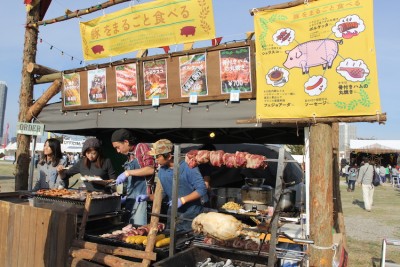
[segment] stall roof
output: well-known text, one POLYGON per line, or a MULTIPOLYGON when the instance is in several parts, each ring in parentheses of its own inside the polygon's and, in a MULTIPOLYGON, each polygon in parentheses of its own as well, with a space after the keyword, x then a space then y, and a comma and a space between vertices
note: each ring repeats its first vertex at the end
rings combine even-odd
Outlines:
POLYGON ((220 143, 247 143, 304 144, 303 132, 298 125, 270 124, 261 123, 237 124, 236 121, 255 117, 256 105, 255 100, 246 100, 239 103, 231 103, 222 101, 202 102, 196 105, 187 104, 163 105, 156 109, 150 106, 137 106, 101 109, 95 109, 75 111, 70 111, 65 114, 61 113, 62 106, 60 102, 47 105, 37 117, 37 122, 45 124, 45 130, 58 133, 88 136, 108 135, 117 128, 130 128, 142 142, 153 142, 161 138, 167 138, 177 143, 203 143, 207 142, 220 143), (210 132, 215 132, 215 139, 210 139, 210 132))
POLYGON ((362 152, 367 153, 376 154, 395 153, 400 152, 400 140, 350 140, 350 148, 351 152, 362 152))

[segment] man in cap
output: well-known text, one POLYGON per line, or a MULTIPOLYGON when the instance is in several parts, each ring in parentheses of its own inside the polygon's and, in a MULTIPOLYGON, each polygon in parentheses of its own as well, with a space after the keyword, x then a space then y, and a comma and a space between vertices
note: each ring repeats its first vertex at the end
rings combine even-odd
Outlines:
MULTIPOLYGON (((207 188, 198 167, 190 168, 186 162, 183 159, 179 164, 179 178, 178 201, 178 221, 176 229, 178 231, 186 231, 191 230, 191 221, 183 220, 179 220, 179 218, 190 219, 194 218, 203 211, 203 206, 201 200, 207 201, 207 188)), ((173 199, 172 198, 173 176, 174 166, 173 145, 169 139, 161 139, 153 144, 153 146, 149 154, 152 155, 160 166, 158 177, 163 189, 163 196, 167 195, 169 199, 169 205, 171 208, 173 199)), ((138 202, 150 199, 153 200, 154 195, 150 194, 151 195, 141 195, 136 198, 138 202)), ((170 214, 170 207, 167 213, 170 214)))
POLYGON ((124 165, 125 171, 118 176, 116 180, 116 185, 127 182, 127 191, 126 208, 131 211, 131 217, 130 215, 129 223, 137 225, 143 225, 147 224, 147 202, 140 202, 136 201, 136 196, 150 193, 154 180, 154 176, 155 170, 153 157, 148 154, 150 150, 149 146, 144 143, 137 143, 136 139, 130 131, 126 129, 119 129, 112 134, 111 141, 113 146, 119 154, 127 155, 127 160, 124 165))

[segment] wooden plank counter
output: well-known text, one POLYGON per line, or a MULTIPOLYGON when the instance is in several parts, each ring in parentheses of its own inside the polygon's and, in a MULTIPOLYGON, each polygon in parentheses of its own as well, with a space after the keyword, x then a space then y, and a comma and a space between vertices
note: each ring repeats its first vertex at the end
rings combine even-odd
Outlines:
POLYGON ((0 193, 0 266, 17 267, 34 266, 32 267, 49 266, 64 266, 68 258, 68 251, 76 234, 77 224, 75 215, 30 206, 28 201, 14 201, 9 197, 2 198, 0 193))

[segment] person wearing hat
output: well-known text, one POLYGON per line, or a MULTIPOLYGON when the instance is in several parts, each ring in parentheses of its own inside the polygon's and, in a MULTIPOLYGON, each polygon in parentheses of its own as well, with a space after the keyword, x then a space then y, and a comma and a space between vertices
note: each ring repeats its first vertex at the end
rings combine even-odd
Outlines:
MULTIPOLYGON (((191 221, 185 220, 179 220, 179 218, 188 219, 194 219, 199 214, 203 212, 204 208, 201 201, 207 201, 208 199, 206 186, 198 167, 190 168, 186 162, 183 159, 179 164, 179 177, 178 200, 178 222, 176 228, 177 231, 187 231, 191 230, 191 221)), ((161 183, 163 190, 163 197, 167 194, 169 201, 169 205, 171 208, 173 199, 172 198, 173 178, 174 166, 173 145, 171 141, 167 139, 161 139, 154 143, 152 148, 149 154, 155 158, 160 167, 158 174, 158 178, 161 183)), ((136 198, 138 202, 149 199, 154 200, 154 195, 141 195, 136 198)), ((170 207, 167 213, 170 214, 170 207)))
POLYGON ((127 195, 125 205, 126 209, 131 211, 129 223, 137 225, 147 225, 147 205, 146 201, 140 202, 142 203, 136 201, 136 196, 151 193, 153 186, 155 170, 155 163, 153 157, 148 154, 150 147, 144 143, 137 143, 136 139, 130 131, 126 129, 120 129, 113 132, 111 140, 113 146, 116 150, 119 153, 127 156, 127 160, 124 165, 125 171, 118 176, 116 180, 117 185, 127 182, 127 195))
POLYGON ((57 168, 64 168, 67 164, 62 158, 61 145, 59 140, 54 138, 50 138, 45 141, 43 149, 43 153, 40 160, 38 164, 38 169, 39 177, 37 177, 35 184, 32 189, 32 191, 36 191, 40 189, 57 189, 65 187, 65 185, 58 174, 57 168))
POLYGON ((83 176, 99 177, 103 181, 94 181, 90 184, 93 186, 92 190, 99 191, 104 191, 106 185, 114 181, 116 177, 116 174, 113 167, 110 159, 103 156, 101 146, 101 142, 96 138, 87 138, 83 144, 82 149, 82 153, 83 157, 70 168, 67 170, 60 165, 57 169, 64 181, 75 175, 79 173, 83 176))

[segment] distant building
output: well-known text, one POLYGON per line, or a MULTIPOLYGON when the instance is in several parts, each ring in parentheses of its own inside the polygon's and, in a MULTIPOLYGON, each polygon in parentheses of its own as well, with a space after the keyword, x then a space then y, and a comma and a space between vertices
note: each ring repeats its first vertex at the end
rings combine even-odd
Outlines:
POLYGON ((4 137, 3 136, 4 123, 6 106, 7 92, 7 85, 5 82, 1 81, 0 82, 0 137, 4 137))
POLYGON ((342 158, 349 159, 350 155, 350 150, 349 152, 350 144, 350 140, 353 139, 357 139, 357 127, 354 125, 346 123, 339 123, 339 156, 342 160, 342 158))

